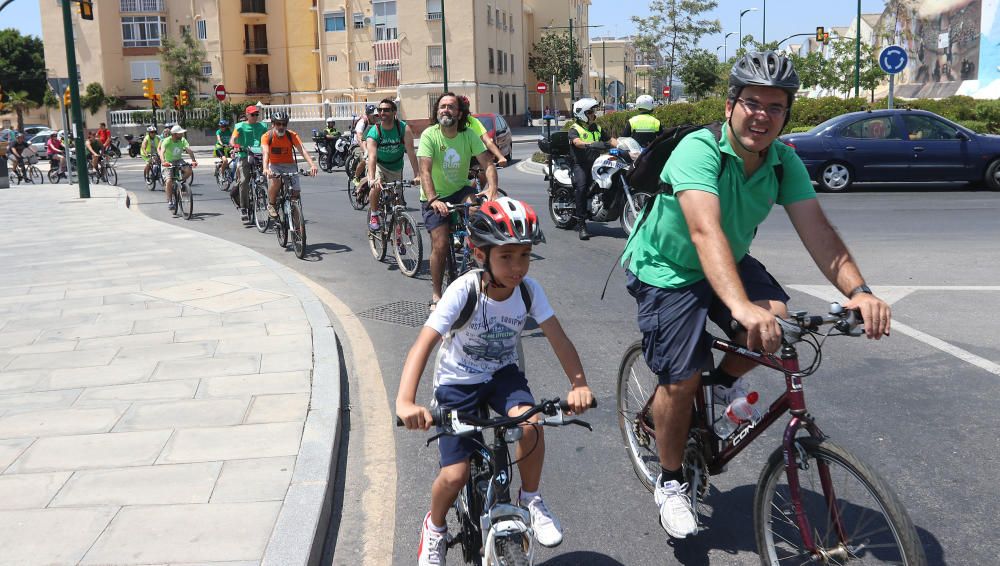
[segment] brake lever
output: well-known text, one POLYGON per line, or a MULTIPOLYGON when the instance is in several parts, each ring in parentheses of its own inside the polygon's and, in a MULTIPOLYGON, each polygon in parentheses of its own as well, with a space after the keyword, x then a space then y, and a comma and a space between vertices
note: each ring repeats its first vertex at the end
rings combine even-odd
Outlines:
POLYGON ((571 424, 580 426, 585 428, 592 432, 594 431, 590 423, 579 419, 570 419, 565 421, 565 424, 569 425, 571 424))
POLYGON ((441 437, 445 435, 445 434, 446 433, 443 432, 436 434, 429 438, 426 442, 425 447, 429 447, 429 445, 433 442, 437 440, 441 437))

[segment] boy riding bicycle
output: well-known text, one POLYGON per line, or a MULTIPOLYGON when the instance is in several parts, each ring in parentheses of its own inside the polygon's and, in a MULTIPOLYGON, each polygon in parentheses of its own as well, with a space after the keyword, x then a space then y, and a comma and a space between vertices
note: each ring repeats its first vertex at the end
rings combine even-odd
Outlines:
MULTIPOLYGON (((527 277, 532 245, 543 240, 534 210, 521 202, 505 197, 485 203, 469 222, 469 240, 482 270, 469 272, 449 286, 407 356, 396 402, 396 412, 407 428, 428 430, 433 422, 429 409, 415 404, 416 391, 425 366, 435 346, 444 338, 435 373, 435 399, 439 405, 462 412, 477 412, 484 404, 507 416, 520 416, 536 403, 523 373, 519 368, 518 338, 529 315, 537 321, 572 384, 566 400, 573 413, 583 413, 593 400, 577 352, 555 316, 539 283, 527 277), (470 298, 476 300, 472 316, 463 322, 459 320, 470 298)), ((431 508, 424 519, 417 561, 421 566, 444 564, 447 545, 446 514, 470 476, 469 458, 482 438, 444 436, 439 440, 440 472, 432 487, 431 508)), ((544 456, 544 437, 538 425, 526 425, 516 453, 521 480, 518 502, 529 510, 536 541, 545 546, 555 546, 562 542, 561 526, 540 497, 539 486, 544 456)))

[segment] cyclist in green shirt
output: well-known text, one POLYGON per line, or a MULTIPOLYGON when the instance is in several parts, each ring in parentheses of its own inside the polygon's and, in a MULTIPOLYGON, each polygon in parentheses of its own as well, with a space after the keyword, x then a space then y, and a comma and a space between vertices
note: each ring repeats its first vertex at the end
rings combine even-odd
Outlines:
POLYGON ((145 135, 142 140, 140 147, 140 156, 145 161, 144 174, 144 178, 148 178, 152 164, 151 159, 153 155, 158 153, 160 139, 157 135, 157 130, 155 126, 148 126, 145 135))
POLYGON ((232 130, 230 129, 228 120, 222 119, 218 123, 219 128, 216 132, 216 142, 213 151, 213 156, 221 159, 221 167, 224 172, 228 164, 229 143, 232 136, 232 130))
POLYGON ((261 138, 267 130, 266 126, 260 122, 260 110, 254 105, 249 105, 245 110, 246 120, 238 123, 234 129, 230 139, 230 145, 239 148, 239 166, 237 170, 237 182, 231 193, 231 197, 236 205, 240 210, 243 222, 249 222, 249 182, 251 175, 250 159, 260 159, 260 142, 261 138), (256 154, 252 158, 249 154, 256 154))
POLYGON ((380 229, 380 222, 376 205, 382 188, 382 182, 403 181, 404 157, 408 157, 414 174, 419 171, 411 128, 404 121, 397 119, 397 105, 392 99, 386 98, 378 104, 376 112, 381 119, 369 129, 366 135, 367 155, 367 180, 370 187, 369 204, 370 208, 369 227, 372 231, 380 229))
POLYGON ((420 169, 421 187, 421 209, 425 227, 431 235, 432 245, 430 259, 432 286, 431 309, 435 307, 441 297, 445 259, 449 242, 449 228, 447 203, 455 204, 472 199, 476 193, 468 182, 470 160, 475 157, 482 168, 486 171, 487 187, 483 194, 490 200, 496 200, 498 185, 497 172, 490 154, 480 138, 462 118, 468 115, 469 107, 451 92, 440 95, 435 103, 433 117, 437 124, 423 131, 417 154, 420 169))
MULTIPOLYGON (((781 331, 774 316, 787 317, 788 295, 762 265, 748 253, 757 226, 764 221, 774 204, 782 205, 807 250, 828 280, 850 299, 843 306, 861 310, 867 337, 877 339, 890 330, 890 306, 872 294, 845 244, 829 222, 815 196, 808 173, 793 149, 775 140, 789 120, 789 113, 800 82, 789 58, 772 51, 745 54, 731 69, 722 139, 704 129, 685 136, 670 155, 659 180, 672 186, 673 194, 659 194, 626 245, 624 258, 628 263, 627 288, 638 304, 638 325, 643 334, 644 357, 649 368, 659 377, 652 408, 656 439, 661 472, 654 495, 663 529, 673 538, 684 538, 697 532, 695 516, 686 495, 682 465, 694 397, 702 381, 702 368, 712 363, 711 346, 704 324, 709 319, 750 349, 774 353, 780 346, 781 331), (731 333, 733 319, 747 330, 731 333)), ((715 386, 714 399, 724 407, 747 392, 739 378, 755 365, 737 356, 727 356, 705 376, 715 386)))
MULTIPOLYGON (((162 140, 159 145, 159 156, 164 167, 182 167, 182 172, 185 182, 189 182, 193 174, 192 167, 197 165, 197 161, 188 141, 183 135, 187 131, 178 124, 173 126, 170 131, 171 136, 162 140), (191 157, 191 163, 187 164, 182 160, 185 152, 191 157)), ((174 175, 170 174, 166 177, 165 190, 169 209, 174 210, 176 205, 172 202, 173 182, 174 175)))

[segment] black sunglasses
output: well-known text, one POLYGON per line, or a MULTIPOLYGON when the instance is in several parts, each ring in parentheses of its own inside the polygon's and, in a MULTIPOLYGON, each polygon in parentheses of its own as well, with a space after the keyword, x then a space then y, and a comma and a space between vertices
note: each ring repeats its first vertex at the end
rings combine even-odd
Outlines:
POLYGON ((254 113, 249 114, 249 116, 253 117, 257 117, 261 114, 258 112, 254 113))
POLYGON ((395 109, 393 108, 385 107, 377 109, 380 112, 395 112, 395 109))

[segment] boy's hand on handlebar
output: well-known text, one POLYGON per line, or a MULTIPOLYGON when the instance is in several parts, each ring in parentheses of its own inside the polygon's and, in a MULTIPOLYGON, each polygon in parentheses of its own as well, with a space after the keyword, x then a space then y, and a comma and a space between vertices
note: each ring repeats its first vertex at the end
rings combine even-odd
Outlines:
POLYGON ((572 388, 567 395, 565 400, 571 411, 575 415, 583 414, 591 405, 594 399, 593 393, 588 386, 577 386, 572 388))
POLYGON ((732 310, 732 317, 742 325, 747 334, 747 348, 755 351, 763 351, 770 353, 777 351, 781 342, 781 330, 773 313, 753 303, 748 302, 743 306, 732 310))
POLYGON ((403 421, 403 425, 408 429, 429 430, 433 423, 433 417, 428 409, 411 402, 406 403, 402 402, 397 402, 396 412, 399 419, 403 421))
POLYGON ((860 293, 842 305, 846 309, 858 309, 861 313, 864 324, 865 333, 867 338, 877 340, 890 334, 891 320, 891 307, 884 301, 869 293, 860 293))

